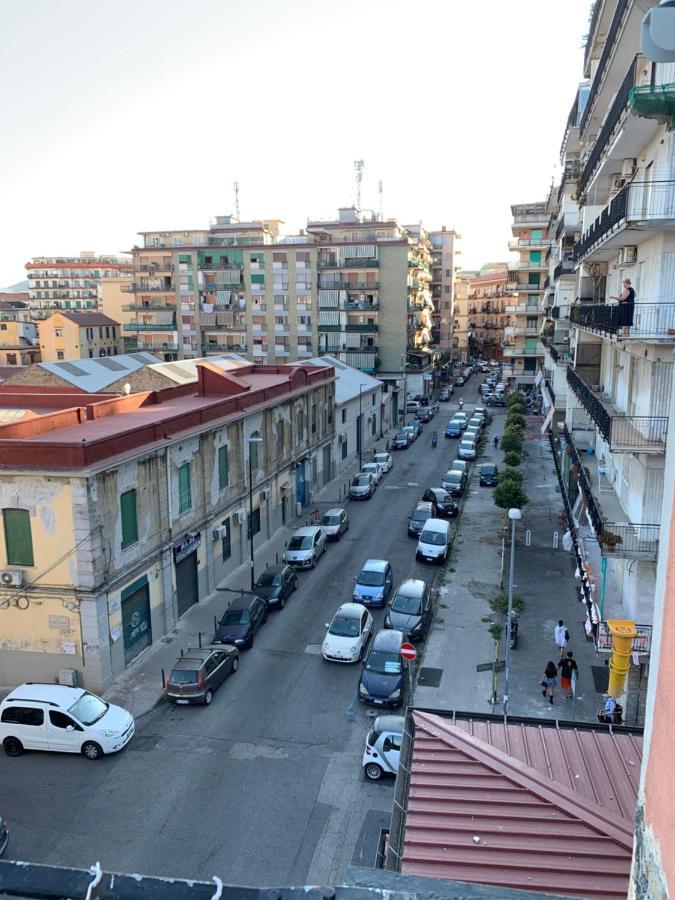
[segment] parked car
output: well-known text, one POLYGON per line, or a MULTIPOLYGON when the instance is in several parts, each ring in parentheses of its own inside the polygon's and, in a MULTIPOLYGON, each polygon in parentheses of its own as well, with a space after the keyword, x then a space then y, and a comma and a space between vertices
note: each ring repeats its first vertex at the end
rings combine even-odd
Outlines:
POLYGON ((391 445, 391 449, 396 450, 400 450, 407 449, 411 442, 411 439, 409 434, 405 432, 399 432, 394 437, 391 445))
POLYGON ((458 386, 464 386, 466 382, 465 378, 463 376, 459 376, 454 383, 458 386))
POLYGON ((379 485, 381 479, 383 475, 383 472, 378 463, 374 462, 365 463, 362 468, 363 472, 371 474, 375 483, 375 486, 379 485))
POLYGON ((416 425, 408 424, 401 429, 403 433, 408 434, 409 443, 413 443, 417 439, 418 431, 416 425))
POLYGON ((388 606, 385 614, 384 623, 385 628, 391 628, 399 630, 408 638, 415 640, 421 639, 426 635, 431 623, 432 607, 431 593, 426 582, 420 579, 407 579, 398 587, 388 606))
POLYGON ((466 460, 454 459, 448 470, 457 470, 463 472, 468 476, 468 471, 469 465, 466 460))
POLYGON ((444 488, 428 488, 423 495, 422 500, 431 502, 434 508, 434 514, 437 516, 452 517, 457 516, 459 508, 457 503, 453 500, 450 494, 444 488))
POLYGON ((498 481, 498 468, 496 464, 490 463, 481 464, 479 482, 480 486, 484 486, 493 487, 497 485, 498 481))
POLYGON ((0 742, 8 756, 19 756, 26 750, 37 750, 79 753, 92 760, 122 750, 134 736, 135 726, 133 716, 123 708, 106 702, 88 690, 57 684, 25 683, 9 692, 0 705, 0 742))
POLYGON ((496 407, 506 407, 506 400, 504 395, 496 395, 493 397, 493 401, 492 405, 496 407))
POLYGON ((224 644, 215 646, 209 646, 190 650, 188 655, 178 658, 168 678, 166 692, 167 698, 180 706, 195 703, 210 705, 214 693, 229 674, 237 671, 239 662, 239 650, 233 645, 224 644))
POLYGON ((404 716, 390 715, 383 715, 376 718, 367 736, 362 764, 365 776, 372 781, 377 781, 386 776, 396 776, 400 762, 400 756, 405 720, 404 716))
POLYGON ((382 469, 385 474, 391 470, 393 466, 393 460, 391 454, 385 451, 380 451, 375 453, 373 459, 382 469))
POLYGON ((346 510, 339 508, 334 508, 326 511, 323 515, 320 523, 326 535, 326 540, 332 540, 339 541, 349 528, 349 518, 346 510))
POLYGON ((420 394, 416 394, 413 398, 413 400, 419 403, 423 406, 428 405, 429 401, 428 396, 420 394))
POLYGON ((474 412, 471 417, 469 421, 468 426, 470 428, 474 426, 482 431, 485 426, 485 421, 484 417, 474 412))
POLYGON ((477 444, 480 438, 480 434, 481 430, 480 426, 470 424, 465 431, 463 436, 463 440, 473 440, 477 444))
POLYGON ((243 593, 232 601, 220 620, 212 642, 214 644, 229 644, 238 647, 250 649, 253 645, 255 636, 267 619, 268 611, 264 600, 249 593, 243 593))
POLYGON ((401 631, 382 629, 375 635, 363 664, 358 687, 358 696, 360 701, 377 705, 398 707, 402 705, 405 688, 405 675, 408 663, 400 656, 400 649, 405 637, 401 631))
POLYGON ((353 478, 349 490, 349 495, 351 499, 365 500, 371 498, 375 490, 376 484, 372 474, 367 472, 359 472, 353 478))
POLYGON ((345 603, 338 608, 330 624, 326 623, 327 632, 322 647, 322 655, 325 660, 349 663, 360 661, 373 631, 373 618, 369 611, 359 603, 345 603))
POLYGON ((410 399, 406 401, 406 413, 416 413, 420 409, 421 405, 420 401, 410 399))
POLYGON ((458 411, 453 415, 452 420, 460 422, 463 431, 467 427, 468 423, 468 414, 463 411, 458 411))
POLYGON ((439 401, 441 402, 445 402, 449 401, 450 397, 450 393, 448 389, 446 388, 445 388, 440 390, 439 397, 439 401))
POLYGON ((444 489, 453 496, 461 496, 464 492, 467 479, 465 472, 461 472, 457 470, 450 470, 443 476, 441 484, 444 489))
POLYGON ((290 565, 275 565, 267 567, 259 576, 254 587, 255 594, 263 600, 268 607, 278 607, 283 610, 286 601, 297 588, 298 584, 297 574, 290 565))
POLYGON ((295 531, 288 543, 282 555, 282 560, 297 568, 314 568, 319 558, 326 551, 326 534, 320 526, 305 526, 295 531))
POLYGON ((425 424, 431 421, 434 415, 434 410, 430 407, 424 407, 416 414, 416 418, 418 418, 421 422, 425 424))
POLYGON ((472 416, 472 418, 480 415, 486 425, 489 418, 487 410, 483 407, 475 407, 472 416))
POLYGON ((410 422, 408 427, 412 427, 415 431, 417 437, 423 433, 423 424, 420 419, 414 417, 410 422))
POLYGON ((445 432, 445 438, 460 438, 462 434, 462 426, 460 421, 453 419, 446 425, 445 432))
POLYGON ((477 453, 476 442, 470 439, 466 440, 463 439, 460 443, 458 453, 460 459, 471 460, 475 460, 477 453))
POLYGON ((387 560, 375 559, 368 559, 364 565, 359 575, 355 577, 355 584, 353 592, 353 600, 365 606, 379 607, 384 606, 387 597, 393 585, 393 573, 391 565, 387 560))
POLYGON ((434 511, 432 503, 424 501, 418 502, 409 519, 408 524, 408 535, 416 537, 420 534, 427 519, 433 517, 434 511))
POLYGON ((446 520, 434 517, 426 521, 419 537, 416 553, 416 559, 441 564, 446 560, 449 549, 449 524, 446 520))

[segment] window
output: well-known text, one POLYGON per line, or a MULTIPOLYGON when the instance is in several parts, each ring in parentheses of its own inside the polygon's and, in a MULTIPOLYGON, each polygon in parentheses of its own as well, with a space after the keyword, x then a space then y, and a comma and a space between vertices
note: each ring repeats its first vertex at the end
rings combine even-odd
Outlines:
POLYGON ((341 411, 341 421, 343 424, 346 423, 346 409, 343 408, 341 411))
POLYGON ((343 440, 341 446, 341 458, 344 459, 348 456, 348 444, 347 435, 343 435, 343 440))
MULTIPOLYGON (((256 441, 249 441, 249 449, 250 465, 253 470, 257 469, 259 465, 259 443, 256 441)), ((251 438, 258 438, 260 433, 256 431, 251 436, 251 438)))
POLYGON ((222 558, 224 561, 230 558, 231 554, 231 530, 230 519, 229 517, 222 521, 222 526, 225 530, 225 535, 222 539, 222 558))
POLYGON ((229 483, 229 450, 228 446, 223 446, 218 449, 218 464, 219 490, 222 491, 228 487, 229 483))
POLYGON ((276 449, 277 461, 284 459, 284 424, 283 419, 279 419, 276 424, 276 449))
POLYGON ((67 715, 59 711, 49 710, 49 716, 50 722, 53 726, 64 730, 70 727, 76 730, 84 730, 79 726, 67 715))
POLYGON ((316 404, 312 404, 311 411, 311 430, 312 434, 316 434, 317 430, 317 411, 316 404))
POLYGON ((57 361, 61 361, 64 360, 64 351, 57 351, 57 361))
POLYGON ((62 337, 63 332, 62 329, 57 327, 56 329, 55 327, 55 336, 58 337, 62 337))
POLYGON ((94 357, 94 353, 93 350, 89 350, 88 352, 89 358, 93 358, 94 357))
POLYGON ((19 724, 24 725, 39 726, 43 725, 44 719, 44 714, 43 709, 27 707, 8 707, 3 711, 2 718, 3 723, 19 724))
POLYGON ((120 498, 120 504, 122 524, 122 548, 132 545, 138 541, 137 504, 136 490, 132 489, 123 493, 120 498))
POLYGON ((449 294, 450 292, 450 287, 449 285, 445 285, 444 288, 444 293, 449 294))
POLYGON ((103 326, 99 326, 99 338, 102 339, 103 339, 103 326))
POLYGON ((191 487, 191 468, 190 463, 185 463, 179 467, 178 471, 179 491, 179 515, 192 508, 191 487))
POLYGON ((376 401, 376 397, 374 393, 371 395, 372 399, 372 406, 375 406, 376 401))
POLYGON ((34 561, 30 517, 29 511, 21 509, 3 509, 3 518, 7 561, 7 565, 28 566, 34 566, 34 561))
POLYGON ((248 539, 260 532, 260 507, 254 509, 251 516, 249 516, 247 524, 247 535, 248 539))

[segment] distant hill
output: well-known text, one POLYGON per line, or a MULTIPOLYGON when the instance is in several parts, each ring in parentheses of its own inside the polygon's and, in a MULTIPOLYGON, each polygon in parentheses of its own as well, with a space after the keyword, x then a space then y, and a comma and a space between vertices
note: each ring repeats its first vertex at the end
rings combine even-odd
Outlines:
POLYGON ((24 280, 6 288, 0 289, 3 292, 24 292, 28 290, 28 281, 24 280))

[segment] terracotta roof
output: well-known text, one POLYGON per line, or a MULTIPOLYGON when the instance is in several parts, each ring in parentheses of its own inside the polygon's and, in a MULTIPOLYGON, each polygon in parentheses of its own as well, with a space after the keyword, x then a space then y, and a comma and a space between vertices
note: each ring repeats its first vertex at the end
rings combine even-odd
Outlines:
POLYGON ((405 809, 399 836, 393 826, 391 841, 401 858, 400 870, 407 874, 592 898, 626 898, 633 842, 633 826, 643 742, 639 733, 611 733, 606 729, 559 727, 553 722, 538 724, 508 722, 469 716, 448 718, 412 709, 408 718, 413 734, 406 759, 410 773, 405 796, 396 798, 405 809))
POLYGON ((58 314, 82 327, 111 326, 120 326, 119 322, 102 313, 94 312, 61 311, 58 314))

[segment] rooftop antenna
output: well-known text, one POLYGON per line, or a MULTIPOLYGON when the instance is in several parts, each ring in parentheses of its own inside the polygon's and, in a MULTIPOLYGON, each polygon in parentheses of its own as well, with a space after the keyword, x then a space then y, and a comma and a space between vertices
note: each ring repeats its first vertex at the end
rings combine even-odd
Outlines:
POLYGON ((356 178, 356 208, 360 210, 361 206, 361 185, 363 177, 364 160, 354 160, 354 166, 356 178))
POLYGON ((379 220, 383 222, 383 181, 378 179, 379 210, 379 220))
POLYGON ((235 215, 238 221, 240 220, 239 190, 239 182, 234 180, 233 188, 234 186, 235 208, 235 215))

